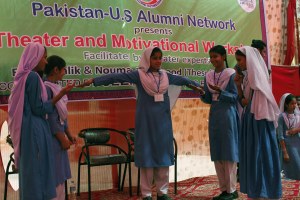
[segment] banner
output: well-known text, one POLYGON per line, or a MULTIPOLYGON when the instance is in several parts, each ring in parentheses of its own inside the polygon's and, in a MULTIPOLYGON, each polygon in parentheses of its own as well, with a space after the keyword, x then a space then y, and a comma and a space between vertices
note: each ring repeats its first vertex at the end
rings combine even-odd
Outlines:
MULTIPOLYGON (((260 39, 265 38, 263 1, 256 0, 185 0, 106 0, 98 1, 90 0, 60 1, 56 0, 24 1, 10 1, 0 0, 0 71, 0 104, 6 104, 9 96, 19 59, 24 48, 29 42, 41 42, 47 49, 48 55, 58 55, 64 58, 67 63, 65 79, 60 83, 63 87, 70 79, 80 85, 86 79, 111 73, 125 73, 135 69, 138 65, 140 57, 144 49, 152 45, 160 47, 163 51, 163 68, 174 74, 185 76, 202 83, 206 72, 211 68, 208 51, 214 45, 224 45, 227 50, 229 63, 231 67, 235 65, 234 52, 241 46, 251 44, 252 39, 260 39)), ((76 88, 69 94, 69 99, 73 100, 115 98, 124 98, 134 96, 133 86, 128 83, 117 83, 109 86, 99 87, 90 86, 83 89, 76 88)), ((184 88, 183 96, 194 95, 188 89, 184 88)))

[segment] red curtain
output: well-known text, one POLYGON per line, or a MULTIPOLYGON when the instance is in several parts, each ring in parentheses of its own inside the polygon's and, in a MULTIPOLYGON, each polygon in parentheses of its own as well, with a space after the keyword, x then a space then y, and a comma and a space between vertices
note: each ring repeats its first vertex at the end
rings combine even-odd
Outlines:
POLYGON ((277 102, 279 102, 281 97, 284 93, 291 93, 297 96, 300 96, 300 76, 299 67, 283 66, 276 66, 272 65, 272 74, 271 72, 272 78, 272 88, 274 96, 277 102))
POLYGON ((287 49, 285 58, 284 63, 284 65, 290 65, 292 61, 295 54, 295 18, 296 4, 296 0, 289 0, 289 3, 287 9, 287 49))

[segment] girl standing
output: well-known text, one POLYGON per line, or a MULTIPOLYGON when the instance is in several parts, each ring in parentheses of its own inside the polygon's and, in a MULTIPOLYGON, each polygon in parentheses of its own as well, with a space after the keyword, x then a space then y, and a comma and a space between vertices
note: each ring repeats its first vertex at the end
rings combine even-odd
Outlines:
POLYGON ((238 157, 238 130, 239 118, 237 108, 237 103, 238 95, 236 86, 234 82, 235 70, 231 68, 228 68, 226 52, 225 47, 218 45, 211 48, 209 52, 211 62, 215 69, 210 71, 206 74, 204 88, 201 97, 202 101, 211 105, 209 116, 209 136, 211 159, 214 163, 220 186, 221 194, 212 199, 236 199, 238 196, 236 189, 237 176, 236 178, 238 157))
MULTIPOLYGON (((65 94, 55 105, 54 112, 48 115, 48 120, 53 138, 52 136, 52 141, 54 157, 56 188, 56 193, 57 195, 56 200, 65 200, 65 181, 71 177, 71 172, 69 160, 67 151, 70 147, 70 145, 75 144, 76 140, 71 134, 69 130, 67 116, 68 115, 67 104, 68 99, 65 94)), ((57 84, 57 81, 61 81, 65 74, 65 70, 66 62, 59 56, 54 55, 47 58, 47 64, 45 70, 46 78, 44 82, 47 90, 49 99, 58 94, 61 89, 61 86, 57 84)))
POLYGON ((256 48, 245 46, 238 49, 235 54, 238 66, 243 70, 244 77, 238 74, 234 77, 238 90, 239 100, 244 109, 242 116, 242 124, 241 133, 239 139, 239 171, 240 191, 247 194, 249 198, 264 198, 279 199, 282 194, 280 170, 279 152, 275 129, 277 125, 279 110, 268 82, 269 76, 264 60, 256 48))
POLYGON ((137 88, 138 94, 136 110, 135 131, 135 165, 141 169, 141 193, 144 200, 152 199, 152 182, 154 178, 157 190, 157 200, 164 200, 171 199, 167 196, 169 184, 169 166, 174 164, 173 134, 171 117, 170 102, 168 91, 169 85, 188 86, 192 84, 197 87, 199 84, 181 76, 173 75, 161 69, 162 59, 162 51, 157 47, 148 47, 143 53, 140 60, 139 69, 128 73, 106 75, 90 79, 80 86, 87 86, 93 83, 95 86, 112 84, 118 82, 127 82, 134 83, 137 88))
POLYGON ((296 99, 294 95, 287 93, 282 96, 280 102, 280 109, 281 113, 279 117, 277 131, 280 143, 283 158, 282 169, 284 172, 286 178, 297 180, 300 180, 300 139, 300 114, 297 112, 298 110, 296 99))

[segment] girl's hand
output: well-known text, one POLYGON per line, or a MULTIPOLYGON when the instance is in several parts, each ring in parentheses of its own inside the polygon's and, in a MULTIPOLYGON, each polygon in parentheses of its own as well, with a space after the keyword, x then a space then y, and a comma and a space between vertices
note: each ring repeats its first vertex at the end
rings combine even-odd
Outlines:
POLYGON ((62 142, 61 140, 61 145, 62 149, 67 150, 69 149, 71 144, 70 145, 70 141, 65 138, 62 142))
POLYGON ((54 105, 65 95, 70 91, 72 90, 75 85, 75 82, 71 83, 72 82, 68 82, 66 86, 60 90, 60 91, 57 95, 53 97, 52 101, 52 105, 54 105))
POLYGON ((283 156, 285 162, 289 162, 290 160, 289 156, 287 152, 285 152, 284 151, 283 156))
POLYGON ((68 136, 68 138, 72 145, 73 144, 77 144, 77 140, 76 137, 70 136, 68 136))
POLYGON ((221 90, 219 86, 215 85, 208 84, 209 87, 213 90, 218 91, 216 92, 221 92, 221 90))
POLYGON ((66 94, 74 88, 75 84, 75 82, 68 82, 66 86, 63 88, 62 87, 62 91, 65 95, 66 94))
POLYGON ((91 78, 87 80, 86 80, 81 84, 75 87, 82 88, 88 86, 92 84, 94 80, 95 79, 91 78))
POLYGON ((292 129, 288 130, 286 132, 287 135, 293 135, 292 131, 293 133, 292 129))
POLYGON ((287 131, 288 136, 289 135, 296 135, 299 131, 299 129, 298 128, 294 128, 287 131))
POLYGON ((201 94, 199 95, 204 95, 205 93, 203 86, 200 86, 198 87, 190 84, 190 85, 187 86, 192 89, 196 92, 199 92, 201 94))
POLYGON ((243 76, 238 74, 237 72, 234 79, 234 81, 237 86, 241 86, 243 80, 243 76))
POLYGON ((241 101, 242 106, 244 107, 248 105, 248 100, 246 98, 242 98, 241 101))

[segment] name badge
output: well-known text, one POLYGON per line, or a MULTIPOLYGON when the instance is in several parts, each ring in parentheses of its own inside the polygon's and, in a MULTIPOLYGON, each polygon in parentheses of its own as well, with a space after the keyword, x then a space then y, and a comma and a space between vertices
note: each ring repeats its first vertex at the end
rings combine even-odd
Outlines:
POLYGON ((220 101, 218 100, 219 94, 217 94, 213 93, 212 96, 212 100, 215 101, 220 101))
POLYGON ((155 94, 154 97, 154 101, 157 102, 163 102, 164 101, 164 97, 163 94, 155 94))

